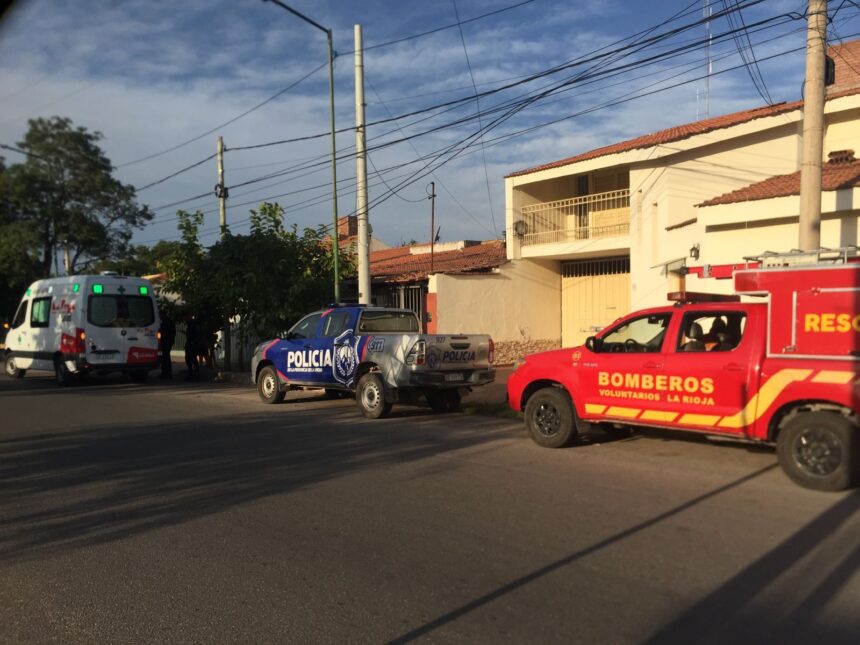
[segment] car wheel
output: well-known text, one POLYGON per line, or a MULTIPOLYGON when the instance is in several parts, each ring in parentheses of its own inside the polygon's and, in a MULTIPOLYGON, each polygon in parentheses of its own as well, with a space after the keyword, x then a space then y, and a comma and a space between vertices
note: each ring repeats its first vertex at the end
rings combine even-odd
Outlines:
POLYGON ((525 421, 531 438, 539 445, 550 448, 558 448, 568 445, 577 437, 577 431, 575 426, 574 411, 570 399, 564 391, 555 387, 549 387, 539 390, 529 398, 525 411, 525 421))
POLYGON ((285 398, 285 392, 281 390, 276 371, 272 366, 266 366, 260 372, 257 380, 258 392, 261 400, 267 404, 273 404, 280 403, 285 398))
POLYGON ((835 491, 844 490, 860 479, 860 428, 849 419, 835 412, 803 412, 788 420, 777 437, 777 454, 780 465, 791 480, 807 488, 824 491, 835 491))
POLYGON ((55 380, 58 385, 65 387, 74 384, 74 375, 68 368, 63 360, 59 358, 55 358, 54 363, 55 380))
POLYGON ((392 404, 386 400, 386 395, 384 385, 380 376, 376 373, 367 373, 359 379, 356 391, 356 399, 362 414, 367 418, 376 419, 387 416, 392 408, 392 404))
POLYGON ((4 365, 6 375, 11 378, 22 378, 25 374, 27 370, 17 368, 14 355, 10 352, 6 354, 4 365))

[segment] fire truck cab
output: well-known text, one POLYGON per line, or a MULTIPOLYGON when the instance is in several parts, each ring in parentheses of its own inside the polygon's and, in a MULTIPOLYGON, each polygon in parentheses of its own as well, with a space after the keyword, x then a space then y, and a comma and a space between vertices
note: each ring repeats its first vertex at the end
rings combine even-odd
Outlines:
POLYGON ((780 465, 791 479, 806 487, 822 490, 841 490, 860 483, 860 379, 860 262, 842 251, 808 265, 774 255, 737 265, 692 268, 688 271, 702 277, 733 278, 735 295, 669 293, 673 305, 638 311, 621 318, 581 346, 530 355, 519 361, 508 382, 509 406, 524 413, 529 434, 538 445, 555 448, 569 444, 593 423, 610 432, 637 425, 688 431, 747 441, 775 444, 780 465))

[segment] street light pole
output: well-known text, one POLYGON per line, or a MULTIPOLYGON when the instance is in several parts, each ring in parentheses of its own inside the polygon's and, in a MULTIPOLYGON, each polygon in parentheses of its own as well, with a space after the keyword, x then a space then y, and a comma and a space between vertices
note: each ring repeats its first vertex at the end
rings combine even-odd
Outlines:
POLYGON ((332 248, 334 279, 334 302, 340 302, 340 282, 338 216, 337 193, 336 150, 335 129, 334 86, 333 66, 334 56, 332 38, 332 30, 324 27, 315 21, 287 5, 279 0, 263 0, 263 2, 272 2, 325 33, 327 37, 329 76, 330 123, 331 135, 332 190, 332 215, 333 219, 332 248))

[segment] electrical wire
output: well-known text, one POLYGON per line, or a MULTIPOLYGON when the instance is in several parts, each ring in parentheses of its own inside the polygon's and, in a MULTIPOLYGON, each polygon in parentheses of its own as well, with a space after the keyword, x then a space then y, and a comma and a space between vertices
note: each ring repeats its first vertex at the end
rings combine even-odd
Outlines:
POLYGON ((165 182, 205 163, 216 157, 218 153, 213 153, 207 157, 168 175, 160 179, 135 189, 137 192, 141 192, 155 186, 165 182))

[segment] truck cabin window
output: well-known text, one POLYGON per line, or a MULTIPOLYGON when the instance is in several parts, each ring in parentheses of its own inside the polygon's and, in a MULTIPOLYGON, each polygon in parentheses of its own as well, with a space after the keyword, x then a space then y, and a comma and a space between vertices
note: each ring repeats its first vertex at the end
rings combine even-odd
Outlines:
POLYGON ((144 327, 154 324, 155 316, 152 299, 146 296, 106 295, 89 295, 87 309, 88 320, 91 324, 101 327, 129 328, 144 327))
POLYGON ((330 313, 326 318, 323 329, 322 334, 323 337, 336 337, 346 330, 350 319, 351 313, 348 311, 335 311, 330 313))
POLYGON ((316 313, 307 316, 294 325, 287 334, 286 338, 289 340, 301 340, 314 337, 321 318, 321 313, 316 313))
POLYGON ((49 326, 49 318, 51 307, 51 297, 35 298, 32 305, 30 323, 32 328, 41 328, 49 326))
POLYGON ((594 347, 600 353, 655 353, 661 350, 671 314, 666 313, 639 317, 625 322, 609 331, 594 347))
POLYGON ((676 351, 683 352, 717 352, 734 350, 740 342, 745 328, 746 314, 742 312, 689 312, 684 315, 681 327, 681 332, 676 344, 676 351))
POLYGON ((25 300, 21 302, 11 325, 13 329, 17 328, 24 324, 26 320, 28 302, 29 301, 25 300))
POLYGON ((413 333, 418 332, 418 322, 414 313, 410 312, 386 311, 362 311, 358 332, 361 333, 377 333, 388 332, 413 333))

